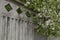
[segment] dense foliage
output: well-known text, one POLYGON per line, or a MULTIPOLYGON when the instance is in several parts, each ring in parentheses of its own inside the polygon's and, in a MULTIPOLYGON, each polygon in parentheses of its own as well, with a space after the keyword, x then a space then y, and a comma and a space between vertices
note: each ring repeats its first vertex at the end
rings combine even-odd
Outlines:
POLYGON ((60 31, 60 8, 59 8, 60 7, 60 0, 35 0, 35 1, 26 1, 26 4, 24 4, 26 7, 31 8, 32 10, 37 11, 37 13, 31 13, 31 14, 28 14, 29 17, 31 17, 34 24, 37 24, 37 27, 35 28, 35 30, 38 33, 42 34, 42 35, 47 35, 48 37, 49 35, 53 35, 53 36, 60 36, 59 31, 60 31), (33 15, 32 14, 33 14, 33 15), (31 15, 32 15, 32 16, 31 15))

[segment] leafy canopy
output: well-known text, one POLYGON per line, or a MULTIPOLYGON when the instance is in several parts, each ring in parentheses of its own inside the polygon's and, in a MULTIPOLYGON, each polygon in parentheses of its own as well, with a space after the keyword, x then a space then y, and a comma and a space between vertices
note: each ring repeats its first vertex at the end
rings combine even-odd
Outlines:
MULTIPOLYGON (((31 17, 32 18, 32 21, 34 24, 37 24, 37 27, 35 28, 35 30, 37 33, 40 33, 41 35, 47 35, 50 36, 50 35, 53 35, 53 36, 60 36, 59 32, 60 32, 60 0, 34 0, 34 1, 26 1, 26 4, 24 4, 26 7, 31 8, 32 10, 37 11, 37 13, 31 13, 29 17, 31 17), (33 16, 32 14, 34 14, 35 16, 33 16), (32 16, 31 16, 32 15, 32 16)), ((28 13, 27 13, 28 14, 28 13)))

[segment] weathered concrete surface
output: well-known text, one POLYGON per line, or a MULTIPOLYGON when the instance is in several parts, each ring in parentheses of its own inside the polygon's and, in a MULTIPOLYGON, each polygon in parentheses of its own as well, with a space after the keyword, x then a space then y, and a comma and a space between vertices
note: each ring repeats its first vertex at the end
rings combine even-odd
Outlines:
MULTIPOLYGON (((32 29, 34 29, 34 25, 31 23, 25 22, 28 21, 28 19, 25 14, 25 12, 28 10, 24 8, 25 7, 20 6, 17 5, 12 3, 5 0, 0 0, 0 40, 46 40, 46 37, 43 37, 33 32, 35 31, 32 29), (9 12, 8 13, 4 7, 4 6, 9 3, 12 7, 13 9, 9 12), (22 12, 23 10, 22 14, 18 15, 16 11, 16 9, 19 7, 22 9, 22 12), (21 19, 20 21, 18 20, 21 19)), ((50 37, 50 40, 60 40, 60 38, 50 37)), ((49 40, 49 39, 48 38, 48 40, 49 40)))
POLYGON ((21 13, 23 14, 18 15, 16 11, 16 10, 19 6, 18 6, 14 4, 4 0, 0 0, 0 40, 34 40, 33 31, 34 30, 30 29, 33 27, 29 26, 33 24, 28 25, 28 23, 26 22, 24 22, 27 21, 27 16, 26 18, 25 11, 27 11, 27 10, 20 6, 20 8, 21 8, 23 12, 21 13), (13 9, 9 12, 8 13, 4 7, 4 6, 9 3, 12 7, 13 9), (21 20, 19 22, 19 15, 20 17, 21 20), (26 20, 24 21, 22 20, 26 20), (31 27, 29 28, 27 27, 31 27))

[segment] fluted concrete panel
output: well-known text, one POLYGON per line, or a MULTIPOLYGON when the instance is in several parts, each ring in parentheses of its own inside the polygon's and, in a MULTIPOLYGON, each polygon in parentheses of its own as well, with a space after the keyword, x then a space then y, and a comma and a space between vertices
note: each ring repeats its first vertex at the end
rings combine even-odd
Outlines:
POLYGON ((15 40, 16 34, 14 33, 16 33, 15 29, 16 29, 15 23, 15 19, 12 18, 12 23, 11 21, 12 26, 11 24, 12 28, 12 40, 15 40))
POLYGON ((9 31, 8 40, 12 40, 12 19, 10 19, 9 26, 9 31))
POLYGON ((34 33, 33 35, 34 32, 32 23, 28 23, 27 26, 28 24, 27 30, 28 40, 34 40, 34 33))
POLYGON ((18 40, 19 36, 18 38, 19 34, 18 36, 19 32, 19 22, 18 24, 19 20, 15 20, 16 22, 15 21, 16 31, 16 40, 18 40))

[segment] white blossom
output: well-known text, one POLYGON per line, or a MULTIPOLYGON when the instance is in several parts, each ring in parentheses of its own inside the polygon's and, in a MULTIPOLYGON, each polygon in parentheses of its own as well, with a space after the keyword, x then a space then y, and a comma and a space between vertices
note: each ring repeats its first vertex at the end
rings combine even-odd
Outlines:
POLYGON ((59 17, 59 15, 56 16, 59 17))
POLYGON ((60 12, 58 14, 60 17, 60 12))
POLYGON ((51 28, 53 30, 56 28, 51 28))
POLYGON ((31 3, 30 2, 25 2, 27 3, 23 5, 27 6, 31 3))
POLYGON ((40 13, 38 13, 38 16, 40 16, 40 13))
POLYGON ((60 8, 60 5, 58 5, 57 8, 60 8))
POLYGON ((27 6, 29 5, 25 4, 23 5, 27 6))
POLYGON ((46 2, 42 2, 44 6, 46 3, 46 2))
POLYGON ((46 28, 44 24, 41 24, 43 28, 46 28))
POLYGON ((46 21, 46 25, 48 26, 50 24, 51 20, 49 19, 50 20, 46 21))
POLYGON ((56 0, 59 2, 60 2, 60 0, 56 0))
POLYGON ((30 2, 27 2, 27 4, 30 4, 30 2))
POLYGON ((37 10, 40 11, 39 7, 37 10))
POLYGON ((39 14, 36 16, 42 17, 41 13, 37 13, 39 14))
POLYGON ((36 2, 35 5, 37 4, 36 2))
POLYGON ((46 8, 46 6, 43 6, 43 10, 47 9, 46 8))
POLYGON ((51 9, 47 10, 50 12, 53 10, 51 9))
POLYGON ((60 21, 60 17, 58 21, 59 23, 60 21))
POLYGON ((49 24, 51 25, 49 26, 54 25, 56 24, 53 22, 49 24))

